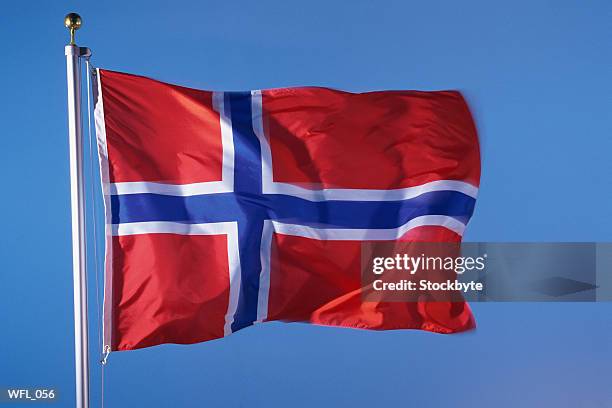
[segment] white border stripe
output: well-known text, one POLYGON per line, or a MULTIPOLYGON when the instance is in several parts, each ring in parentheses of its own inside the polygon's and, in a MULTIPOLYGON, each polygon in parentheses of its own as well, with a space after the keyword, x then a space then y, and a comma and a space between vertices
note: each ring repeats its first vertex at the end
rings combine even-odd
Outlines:
POLYGON ((270 283, 271 244, 273 232, 273 224, 268 220, 264 220, 260 250, 261 266, 262 270, 259 279, 258 303, 257 308, 257 320, 253 323, 262 323, 267 318, 268 312, 269 293, 270 283))
POLYGON ((165 233, 183 235, 216 235, 232 233, 234 228, 231 227, 235 225, 237 230, 237 222, 231 222, 208 223, 196 224, 192 224, 175 222, 157 221, 151 222, 140 222, 113 224, 113 236, 119 236, 145 234, 165 233))
POLYGON ((150 193, 154 194, 180 196, 189 196, 201 194, 222 193, 231 192, 234 187, 229 185, 225 181, 208 182, 185 184, 171 184, 151 182, 128 182, 112 183, 110 186, 111 195, 150 193))
MULTIPOLYGON (((453 180, 437 180, 418 186, 400 189, 382 190, 356 189, 332 189, 312 190, 286 183, 264 183, 266 187, 263 194, 280 194, 298 197, 306 200, 315 202, 339 200, 344 201, 397 201, 415 198, 423 194, 438 191, 456 191, 474 198, 477 197, 478 189, 469 183, 453 180)), ((209 182, 187 184, 170 184, 150 182, 130 182, 114 183, 110 185, 110 192, 113 195, 147 193, 177 196, 191 196, 195 195, 232 192, 234 187, 223 181, 209 182)), ((264 161, 261 165, 263 169, 269 167, 264 161)))
POLYGON ((272 194, 281 194, 299 197, 306 200, 315 202, 336 200, 347 201, 397 201, 411 199, 426 193, 441 191, 454 191, 462 193, 474 198, 476 198, 478 190, 475 186, 465 182, 453 180, 437 180, 418 186, 399 189, 382 190, 364 189, 327 189, 313 190, 304 188, 293 184, 274 182, 264 183, 265 188, 263 193, 272 194))
POLYGON ((227 236, 228 252, 229 276, 230 287, 228 307, 225 318, 224 335, 227 336, 232 333, 232 329, 231 329, 238 306, 239 298, 241 287, 241 266, 239 253, 238 232, 238 225, 235 221, 231 227, 231 232, 228 232, 227 236))
MULTIPOLYGON (((437 180, 418 186, 400 189, 381 190, 363 189, 327 189, 313 190, 286 183, 264 183, 264 194, 280 194, 298 197, 310 201, 316 202, 337 200, 342 201, 400 201, 415 198, 426 193, 441 191, 455 191, 476 198, 479 189, 469 183, 453 180, 437 180)), ((224 181, 183 184, 170 184, 150 182, 123 182, 110 184, 110 194, 115 195, 147 193, 176 196, 191 196, 195 195, 232 192, 234 188, 224 181)), ((262 173, 270 166, 264 161, 262 165, 262 173)))
POLYGON ((270 220, 265 220, 262 235, 261 257, 262 261, 258 298, 257 323, 263 322, 267 319, 270 284, 270 261, 271 245, 273 233, 288 235, 320 240, 369 240, 373 241, 382 240, 395 240, 403 236, 411 229, 423 226, 442 226, 462 236, 466 225, 451 217, 439 215, 428 215, 414 218, 398 228, 377 230, 355 229, 325 229, 293 224, 288 224, 270 220))
POLYGON ((219 113, 222 144, 222 181, 205 182, 185 184, 174 184, 154 182, 123 182, 113 183, 109 186, 111 195, 150 193, 154 194, 180 196, 190 196, 194 195, 232 192, 234 184, 234 147, 232 125, 229 109, 225 105, 224 92, 213 92, 212 100, 213 102, 213 109, 219 113))
POLYGON ((261 90, 251 91, 252 99, 252 124, 254 132, 260 142, 262 163, 262 190, 264 194, 281 194, 298 197, 310 201, 324 201, 331 200, 354 201, 396 201, 410 199, 429 192, 442 191, 457 191, 474 198, 477 198, 478 188, 469 183, 456 180, 439 180, 408 188, 379 190, 375 189, 311 189, 288 183, 274 182, 272 172, 272 154, 263 119, 262 94, 261 90))
POLYGON ((232 121, 229 107, 225 106, 225 92, 213 92, 213 108, 220 114, 220 123, 222 142, 223 153, 222 162, 222 181, 224 185, 224 189, 226 189, 230 192, 233 191, 234 183, 234 170, 235 156, 232 121))
POLYGON ((224 335, 226 336, 232 333, 231 326, 234 321, 234 317, 237 310, 241 284, 241 267, 239 254, 238 237, 238 226, 237 222, 204 223, 205 224, 188 224, 172 222, 140 222, 136 223, 112 224, 112 230, 113 236, 124 236, 146 234, 158 234, 165 233, 183 235, 227 235, 227 249, 229 269, 229 283, 230 281, 228 308, 225 316, 224 335))
POLYGON ((262 190, 263 194, 269 193, 269 184, 272 183, 272 157, 270 145, 264 129, 262 99, 262 94, 261 90, 253 90, 251 93, 251 104, 252 124, 253 130, 260 143, 262 172, 262 190))
POLYGON ((106 138, 106 131, 100 70, 96 68, 97 88, 97 98, 94 110, 94 115, 100 172, 100 178, 102 186, 102 190, 104 206, 105 230, 105 243, 104 280, 104 290, 102 327, 103 337, 103 353, 110 350, 112 346, 112 298, 113 280, 112 261, 113 257, 112 244, 111 205, 110 203, 108 153, 106 138))
POLYGON ((465 229, 465 224, 452 217, 441 215, 426 215, 414 218, 398 228, 386 229, 333 229, 321 228, 271 221, 273 228, 276 233, 320 240, 394 240, 398 239, 411 229, 422 226, 442 226, 462 236, 465 229))

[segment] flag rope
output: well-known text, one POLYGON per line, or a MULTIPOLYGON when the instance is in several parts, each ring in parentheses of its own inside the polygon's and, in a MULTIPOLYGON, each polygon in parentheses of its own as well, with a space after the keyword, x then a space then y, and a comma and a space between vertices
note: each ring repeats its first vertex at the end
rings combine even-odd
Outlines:
POLYGON ((92 95, 92 77, 95 73, 90 60, 90 55, 85 58, 86 65, 87 99, 87 114, 88 136, 90 172, 90 194, 92 214, 93 250, 95 280, 96 300, 97 333, 98 341, 98 348, 102 353, 100 361, 101 365, 101 407, 104 408, 104 368, 109 354, 102 349, 102 333, 101 329, 102 323, 100 312, 100 288, 99 257, 96 222, 97 224, 97 209, 95 197, 94 180, 94 159, 93 150, 95 145, 93 141, 95 136, 92 132, 91 119, 92 103, 91 105, 92 95))

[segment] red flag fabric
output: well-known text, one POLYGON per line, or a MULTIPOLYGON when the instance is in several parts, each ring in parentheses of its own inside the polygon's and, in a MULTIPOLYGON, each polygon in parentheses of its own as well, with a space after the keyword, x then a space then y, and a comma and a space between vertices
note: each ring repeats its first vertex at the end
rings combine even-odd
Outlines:
POLYGON ((274 320, 379 330, 416 329, 453 334, 476 326, 466 302, 364 302, 360 261, 362 243, 404 241, 459 242, 473 211, 480 178, 480 160, 477 134, 467 105, 460 92, 389 91, 358 93, 311 87, 233 92, 212 92, 186 88, 133 75, 98 69, 98 92, 95 115, 105 202, 107 237, 104 313, 104 344, 112 350, 127 350, 167 343, 189 344, 223 337, 250 325, 274 320))

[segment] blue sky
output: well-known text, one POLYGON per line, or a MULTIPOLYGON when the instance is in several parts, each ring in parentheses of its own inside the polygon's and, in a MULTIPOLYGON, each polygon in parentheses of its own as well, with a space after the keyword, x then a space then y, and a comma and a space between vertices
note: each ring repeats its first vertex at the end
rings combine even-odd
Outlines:
MULTIPOLYGON (((467 1, 391 1, 226 2, 178 1, 147 1, 6 1, 0 19, 0 40, 2 48, 1 105, 2 128, 0 169, 4 175, 0 212, 4 215, 0 240, 0 385, 56 387, 65 407, 73 403, 72 292, 64 46, 68 35, 62 24, 64 14, 72 10, 83 14, 84 26, 77 36, 79 44, 92 47, 95 65, 204 89, 239 90, 314 84, 356 91, 383 89, 461 89, 469 100, 480 130, 483 158, 483 177, 477 209, 465 239, 471 241, 612 241, 612 175, 611 54, 612 3, 605 1, 467 1)), ((479 326, 474 333, 452 336, 406 331, 381 333, 274 323, 242 331, 226 339, 190 346, 165 346, 111 355, 105 374, 107 406, 265 406, 320 407, 335 406, 524 406, 609 406, 612 402, 609 369, 612 358, 612 304, 492 304, 473 305, 479 326)), ((100 368, 93 360, 92 389, 94 407, 100 403, 100 368)), ((95 323, 95 284, 91 278, 91 320, 95 323)), ((97 325, 92 326, 92 346, 97 344, 97 325)))

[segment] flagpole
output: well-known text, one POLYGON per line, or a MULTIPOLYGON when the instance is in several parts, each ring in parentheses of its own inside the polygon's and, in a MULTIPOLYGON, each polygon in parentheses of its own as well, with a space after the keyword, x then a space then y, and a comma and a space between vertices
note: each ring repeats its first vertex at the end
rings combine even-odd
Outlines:
POLYGON ((81 108, 81 81, 80 58, 91 55, 89 49, 82 47, 78 47, 75 43, 75 31, 80 28, 82 21, 79 15, 75 13, 71 13, 66 16, 64 21, 65 25, 70 31, 70 43, 65 46, 65 51, 67 66, 67 85, 70 173, 73 274, 75 345, 76 401, 76 408, 89 408, 89 372, 87 296, 85 222, 83 164, 83 138, 81 108))

